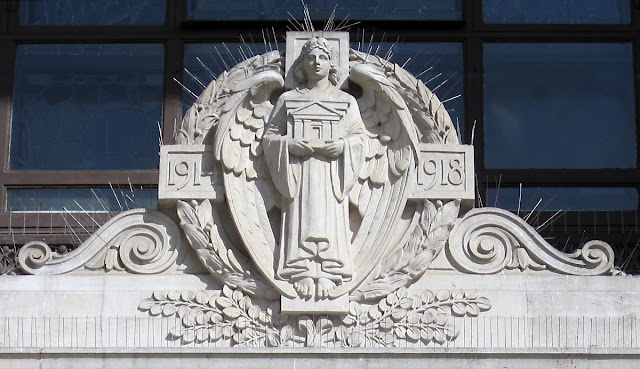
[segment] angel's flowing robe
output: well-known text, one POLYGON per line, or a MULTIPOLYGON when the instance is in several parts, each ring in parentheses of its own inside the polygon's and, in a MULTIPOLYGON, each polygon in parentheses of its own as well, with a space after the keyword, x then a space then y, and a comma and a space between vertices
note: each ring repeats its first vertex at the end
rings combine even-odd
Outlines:
POLYGON ((356 181, 364 160, 365 130, 356 100, 350 95, 332 86, 322 94, 312 93, 305 89, 297 89, 284 93, 278 100, 267 125, 263 140, 265 156, 274 184, 283 197, 280 245, 277 258, 276 277, 283 280, 295 281, 308 277, 313 279, 326 278, 337 284, 350 280, 354 273, 350 250, 348 195, 356 181), (338 123, 341 127, 344 149, 342 154, 332 159, 315 153, 310 156, 299 158, 289 153, 286 121, 293 118, 287 115, 285 106, 288 99, 321 101, 329 99, 348 102, 348 108, 338 123))

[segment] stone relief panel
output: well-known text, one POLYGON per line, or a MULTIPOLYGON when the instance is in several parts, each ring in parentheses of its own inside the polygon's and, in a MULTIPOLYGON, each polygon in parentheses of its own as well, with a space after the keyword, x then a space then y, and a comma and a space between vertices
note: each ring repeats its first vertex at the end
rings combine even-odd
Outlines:
POLYGON ((179 339, 183 344, 226 341, 228 345, 250 347, 387 347, 398 346, 399 342, 406 341, 425 345, 431 343, 443 344, 456 339, 460 332, 453 322, 454 317, 475 317, 491 308, 489 301, 473 290, 439 290, 435 294, 427 289, 419 295, 410 294, 406 288, 401 288, 372 305, 366 305, 353 301, 349 303, 349 311, 341 316, 291 316, 282 312, 278 301, 273 302, 265 308, 240 291, 225 287, 220 292, 212 294, 204 291, 187 291, 155 292, 152 297, 141 302, 139 308, 152 316, 177 317, 183 323, 169 332, 169 339, 179 339))
POLYGON ((277 51, 245 60, 210 84, 183 119, 178 144, 213 144, 213 158, 220 163, 225 202, 220 204, 219 197, 184 197, 176 202, 180 226, 205 267, 224 284, 223 291, 156 293, 138 307, 152 316, 177 316, 183 324, 169 335, 185 343, 227 341, 230 346, 321 346, 330 342, 343 346, 392 346, 402 342, 444 343, 457 337, 455 328, 448 325, 450 317, 475 317, 492 307, 489 300, 470 290, 409 292, 412 284, 422 277, 443 249, 452 267, 464 273, 495 273, 504 269, 591 275, 611 273, 613 256, 607 244, 586 245, 581 256, 558 253, 525 223, 490 208, 469 211, 475 199, 473 147, 460 145, 450 118, 435 94, 401 67, 379 57, 352 50, 347 52, 348 35, 340 33, 289 32, 285 62, 277 51), (345 80, 360 86, 363 94, 356 98, 340 89, 345 80), (221 220, 229 215, 236 229, 228 229, 221 220))
POLYGON ((175 317, 179 324, 168 337, 183 342, 223 342, 227 345, 259 347, 315 346, 376 347, 398 346, 400 342, 443 343, 457 339, 454 317, 474 318, 491 308, 491 302, 474 290, 413 290, 442 250, 450 268, 466 274, 490 274, 509 270, 523 272, 546 271, 578 275, 607 275, 613 272, 613 252, 605 242, 590 242, 574 255, 557 251, 519 217, 497 208, 472 209, 475 196, 472 146, 460 145, 451 119, 439 98, 421 82, 398 65, 380 57, 348 49, 348 32, 289 32, 286 56, 274 51, 246 59, 210 83, 187 112, 177 133, 177 144, 161 147, 159 202, 177 221, 159 212, 140 209, 118 215, 77 250, 62 257, 53 255, 46 244, 33 243, 19 252, 20 267, 31 274, 54 274, 93 269, 119 269, 137 273, 161 273, 175 265, 186 248, 179 248, 182 234, 206 270, 223 285, 222 290, 204 291, 156 292, 138 306, 151 316, 175 317), (356 97, 341 89, 347 82, 359 85, 363 93, 356 97))

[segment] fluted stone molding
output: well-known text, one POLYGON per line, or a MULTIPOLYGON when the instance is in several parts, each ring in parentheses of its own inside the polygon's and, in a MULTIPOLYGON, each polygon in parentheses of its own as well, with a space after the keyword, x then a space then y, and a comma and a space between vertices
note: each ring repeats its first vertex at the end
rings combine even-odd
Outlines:
POLYGON ((176 265, 181 243, 180 229, 172 219, 160 212, 147 209, 133 209, 119 214, 111 219, 77 248, 68 254, 60 255, 52 251, 46 243, 38 241, 29 242, 21 248, 18 256, 20 266, 27 274, 61 274, 90 269, 123 270, 131 273, 144 274, 154 274, 163 272, 176 265))
POLYGON ((572 253, 563 253, 552 246, 531 226, 522 219, 514 214, 502 209, 486 207, 472 210, 456 223, 450 234, 446 252, 448 259, 455 268, 463 272, 479 274, 494 274, 506 269, 535 270, 545 269, 560 273, 574 275, 607 275, 613 272, 614 253, 610 245, 602 241, 589 241, 581 248, 572 253))

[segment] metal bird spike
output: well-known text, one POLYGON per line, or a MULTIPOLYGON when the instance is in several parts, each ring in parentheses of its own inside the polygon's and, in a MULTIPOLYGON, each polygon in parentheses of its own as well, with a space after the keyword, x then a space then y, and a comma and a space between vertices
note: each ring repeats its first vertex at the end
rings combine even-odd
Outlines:
POLYGON ((279 51, 279 48, 276 34, 275 29, 274 27, 271 28, 274 38, 274 43, 277 51, 279 51))
POLYGON ((176 78, 174 76, 173 80, 181 86, 183 90, 184 90, 189 93, 195 98, 196 98, 197 100, 198 96, 183 84, 176 78))
POLYGON ((336 13, 337 4, 335 4, 333 9, 325 24, 323 31, 326 32, 330 31, 334 29, 334 21, 336 13))
POLYGON ((219 57, 225 68, 225 70, 229 70, 230 69, 228 65, 220 52, 217 47, 218 46, 214 46, 214 48, 219 57))
POLYGON ((297 18, 290 13, 292 12, 287 11, 287 13, 289 16, 289 18, 287 20, 294 28, 295 31, 300 31, 304 30, 304 26, 296 19, 297 18))
POLYGON ((356 25, 360 24, 360 22, 358 21, 352 23, 348 23, 349 19, 349 15, 347 15, 343 21, 333 30, 336 31, 341 31, 343 30, 348 31, 349 29, 350 28, 356 25))
POLYGON ((217 75, 216 77, 215 75, 211 70, 211 69, 206 66, 199 57, 196 57, 196 59, 203 68, 209 74, 212 79, 212 80, 216 80, 217 75))
POLYGON ((202 89, 206 88, 206 85, 197 77, 190 72, 187 68, 183 68, 184 70, 187 74, 190 77, 200 85, 200 86, 204 88, 202 89))
POLYGON ((252 57, 256 55, 253 52, 253 51, 250 46, 246 41, 242 35, 240 35, 240 38, 241 42, 243 45, 248 51, 249 56, 252 57))
POLYGON ((308 6, 307 5, 303 0, 301 0, 301 2, 303 6, 304 16, 304 20, 306 27, 305 31, 313 32, 316 30, 315 29, 312 22, 308 6))

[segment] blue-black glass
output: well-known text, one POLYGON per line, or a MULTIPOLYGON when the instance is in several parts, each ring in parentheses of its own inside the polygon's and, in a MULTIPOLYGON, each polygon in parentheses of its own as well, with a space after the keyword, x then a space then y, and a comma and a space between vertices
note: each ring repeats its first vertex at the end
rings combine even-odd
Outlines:
POLYGON ((14 84, 10 157, 10 169, 70 170, 127 169, 155 169, 158 163, 159 124, 162 114, 164 46, 160 44, 98 44, 68 45, 55 44, 51 45, 19 45, 17 51, 14 84))
POLYGON ((483 17, 484 23, 516 24, 630 24, 630 0, 483 0, 483 17))
POLYGON ((54 0, 30 0, 19 2, 20 25, 29 26, 70 26, 93 25, 159 25, 165 23, 166 0, 54 0))
MULTIPOLYGON (((304 2, 308 6, 311 18, 315 20, 327 20, 336 7, 336 24, 345 18, 357 20, 462 20, 462 0, 427 0, 399 1, 387 0, 363 1, 347 0, 343 1, 327 0, 309 0, 304 2)), ((299 0, 239 0, 230 2, 219 0, 187 0, 187 19, 192 20, 281 20, 290 18, 288 11, 298 20, 304 19, 303 8, 299 0)))
MULTIPOLYGON (((461 43, 373 43, 356 41, 351 44, 352 48, 384 57, 389 55, 391 61, 401 66, 422 80, 430 89, 434 90, 447 109, 455 125, 459 125, 461 133, 463 130, 464 115, 463 84, 463 52, 461 43)), ((195 95, 199 95, 213 77, 217 78, 221 73, 245 58, 278 48, 284 50, 284 44, 276 44, 252 43, 245 44, 239 43, 209 44, 186 44, 184 61, 186 70, 183 76, 183 83, 192 93, 185 91, 183 95, 183 114, 195 100, 195 95)))
POLYGON ((487 190, 486 206, 495 206, 513 211, 530 211, 534 209, 538 211, 636 211, 638 206, 638 189, 633 187, 523 187, 521 193, 519 187, 503 187, 499 188, 491 188, 487 190))
POLYGON ((485 164, 487 168, 630 168, 636 166, 636 138, 632 53, 631 43, 489 43, 484 46, 484 112, 485 164))
POLYGON ((6 211, 15 212, 61 212, 100 213, 118 211, 124 211, 137 208, 157 209, 157 189, 149 188, 132 187, 128 186, 113 186, 113 188, 7 188, 6 211))

